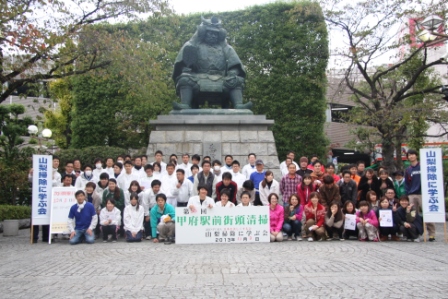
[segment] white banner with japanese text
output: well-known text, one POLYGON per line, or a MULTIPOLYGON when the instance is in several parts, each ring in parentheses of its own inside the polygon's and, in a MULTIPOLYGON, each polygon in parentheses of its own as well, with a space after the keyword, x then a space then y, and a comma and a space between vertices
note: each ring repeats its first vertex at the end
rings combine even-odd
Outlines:
POLYGON ((52 186, 52 175, 53 170, 52 165, 52 155, 33 155, 33 167, 32 190, 32 225, 46 225, 50 224, 50 210, 52 186))
POLYGON ((197 213, 193 213, 187 208, 176 208, 176 217, 175 226, 176 244, 226 243, 253 243, 270 242, 269 206, 252 206, 250 207, 235 207, 231 208, 215 207, 211 209, 204 209, 197 213))
POLYGON ((67 234, 69 233, 68 224, 68 217, 70 209, 76 202, 75 195, 77 188, 73 187, 54 187, 52 193, 51 211, 50 234, 66 233, 67 234))
POLYGON ((420 150, 420 161, 422 196, 422 204, 423 218, 425 222, 445 223, 445 217, 444 185, 442 158, 442 148, 425 148, 420 150))

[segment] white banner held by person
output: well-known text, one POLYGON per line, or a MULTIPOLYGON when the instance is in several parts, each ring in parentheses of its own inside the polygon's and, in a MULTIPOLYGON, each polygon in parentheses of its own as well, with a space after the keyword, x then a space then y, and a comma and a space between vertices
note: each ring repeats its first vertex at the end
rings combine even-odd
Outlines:
POLYGON ((53 172, 52 163, 52 155, 33 155, 33 168, 32 191, 32 225, 46 225, 50 224, 50 207, 51 203, 52 181, 53 172))
POLYGON ((422 204, 423 218, 425 222, 445 223, 445 207, 443 186, 444 182, 442 160, 442 148, 424 148, 420 150, 420 162, 421 176, 422 198, 422 204))
POLYGON ((54 187, 52 194, 51 215, 50 230, 50 234, 69 234, 68 224, 68 217, 70 209, 76 202, 75 193, 78 190, 74 187, 54 187))
POLYGON ((194 213, 193 215, 188 208, 176 208, 176 219, 175 224, 176 244, 226 243, 253 243, 270 242, 269 207, 254 207, 243 207, 225 208, 215 207, 211 209, 206 209, 206 214, 194 213))
POLYGON ((344 229, 349 230, 355 230, 356 228, 356 215, 354 214, 345 214, 345 216, 344 229))
POLYGON ((379 212, 379 218, 381 219, 379 225, 380 223, 380 227, 393 227, 393 223, 392 210, 384 209, 380 209, 379 212))

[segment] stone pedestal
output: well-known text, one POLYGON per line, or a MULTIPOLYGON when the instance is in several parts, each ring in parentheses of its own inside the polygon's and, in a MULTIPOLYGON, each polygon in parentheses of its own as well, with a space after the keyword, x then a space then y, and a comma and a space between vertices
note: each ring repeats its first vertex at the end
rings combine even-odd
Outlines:
POLYGON ((276 179, 280 180, 279 162, 273 133, 268 129, 274 124, 274 120, 267 120, 265 115, 252 115, 246 114, 242 115, 227 113, 224 109, 220 109, 220 114, 209 115, 197 114, 180 114, 162 115, 150 122, 154 129, 151 133, 147 153, 149 162, 154 156, 155 151, 160 150, 164 153, 164 161, 167 162, 169 155, 175 153, 179 158, 183 153, 198 154, 202 157, 208 155, 223 162, 225 155, 229 154, 239 161, 242 168, 247 162, 247 155, 252 152, 256 154, 258 159, 262 159, 265 164, 265 168, 273 171, 276 179))

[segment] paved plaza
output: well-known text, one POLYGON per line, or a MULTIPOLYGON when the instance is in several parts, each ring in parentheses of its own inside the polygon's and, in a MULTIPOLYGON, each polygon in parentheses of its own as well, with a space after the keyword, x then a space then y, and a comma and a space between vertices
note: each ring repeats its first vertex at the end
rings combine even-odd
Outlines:
POLYGON ((448 298, 448 244, 442 243, 443 225, 437 225, 437 243, 382 242, 378 243, 353 241, 297 242, 293 241, 271 244, 164 245, 145 241, 141 243, 128 244, 122 241, 115 243, 97 243, 93 245, 82 244, 74 246, 69 246, 66 240, 50 245, 43 243, 29 245, 29 230, 21 230, 18 237, 0 237, 1 264, 0 269, 0 298, 201 298, 448 298))

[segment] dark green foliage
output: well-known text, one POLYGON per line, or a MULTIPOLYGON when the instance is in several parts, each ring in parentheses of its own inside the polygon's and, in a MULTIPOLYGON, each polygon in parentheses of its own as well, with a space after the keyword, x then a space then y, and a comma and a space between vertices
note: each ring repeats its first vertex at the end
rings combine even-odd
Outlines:
MULTIPOLYGON (((254 101, 254 114, 266 114, 268 118, 275 120, 274 132, 279 156, 283 157, 288 150, 294 150, 298 155, 308 155, 315 153, 324 156, 327 143, 324 132, 326 101, 325 97, 326 81, 325 71, 329 55, 326 27, 320 7, 317 3, 304 2, 291 4, 275 3, 262 6, 255 6, 242 11, 228 12, 219 14, 228 33, 227 41, 235 49, 246 68, 247 73, 246 88, 244 94, 245 99, 254 101)), ((160 58, 166 61, 166 67, 172 70, 175 58, 182 45, 192 36, 201 20, 201 13, 187 16, 172 16, 164 18, 151 18, 145 23, 128 25, 126 29, 136 35, 141 35, 145 40, 157 43, 166 49, 166 53, 161 53, 160 58)), ((171 100, 177 100, 173 82, 167 77, 167 81, 171 89, 171 100)))
POLYGON ((31 218, 31 207, 25 206, 0 205, 0 221, 6 220, 23 219, 31 218))
POLYGON ((115 162, 118 155, 124 155, 130 153, 126 150, 121 148, 116 147, 100 146, 93 146, 80 149, 72 149, 60 150, 54 154, 60 158, 60 165, 59 169, 61 173, 62 172, 67 161, 71 161, 75 159, 80 159, 82 165, 89 164, 93 165, 94 159, 97 158, 101 158, 103 161, 103 168, 107 157, 112 157, 115 162))
POLYGON ((31 119, 27 117, 21 118, 25 110, 24 105, 16 105, 4 105, 0 106, 0 132, 2 133, 0 137, 0 204, 27 204, 30 200, 30 190, 27 177, 29 169, 31 168, 31 162, 30 157, 34 152, 33 148, 29 147, 23 147, 24 143, 23 136, 27 135, 27 127, 32 123, 31 119))

